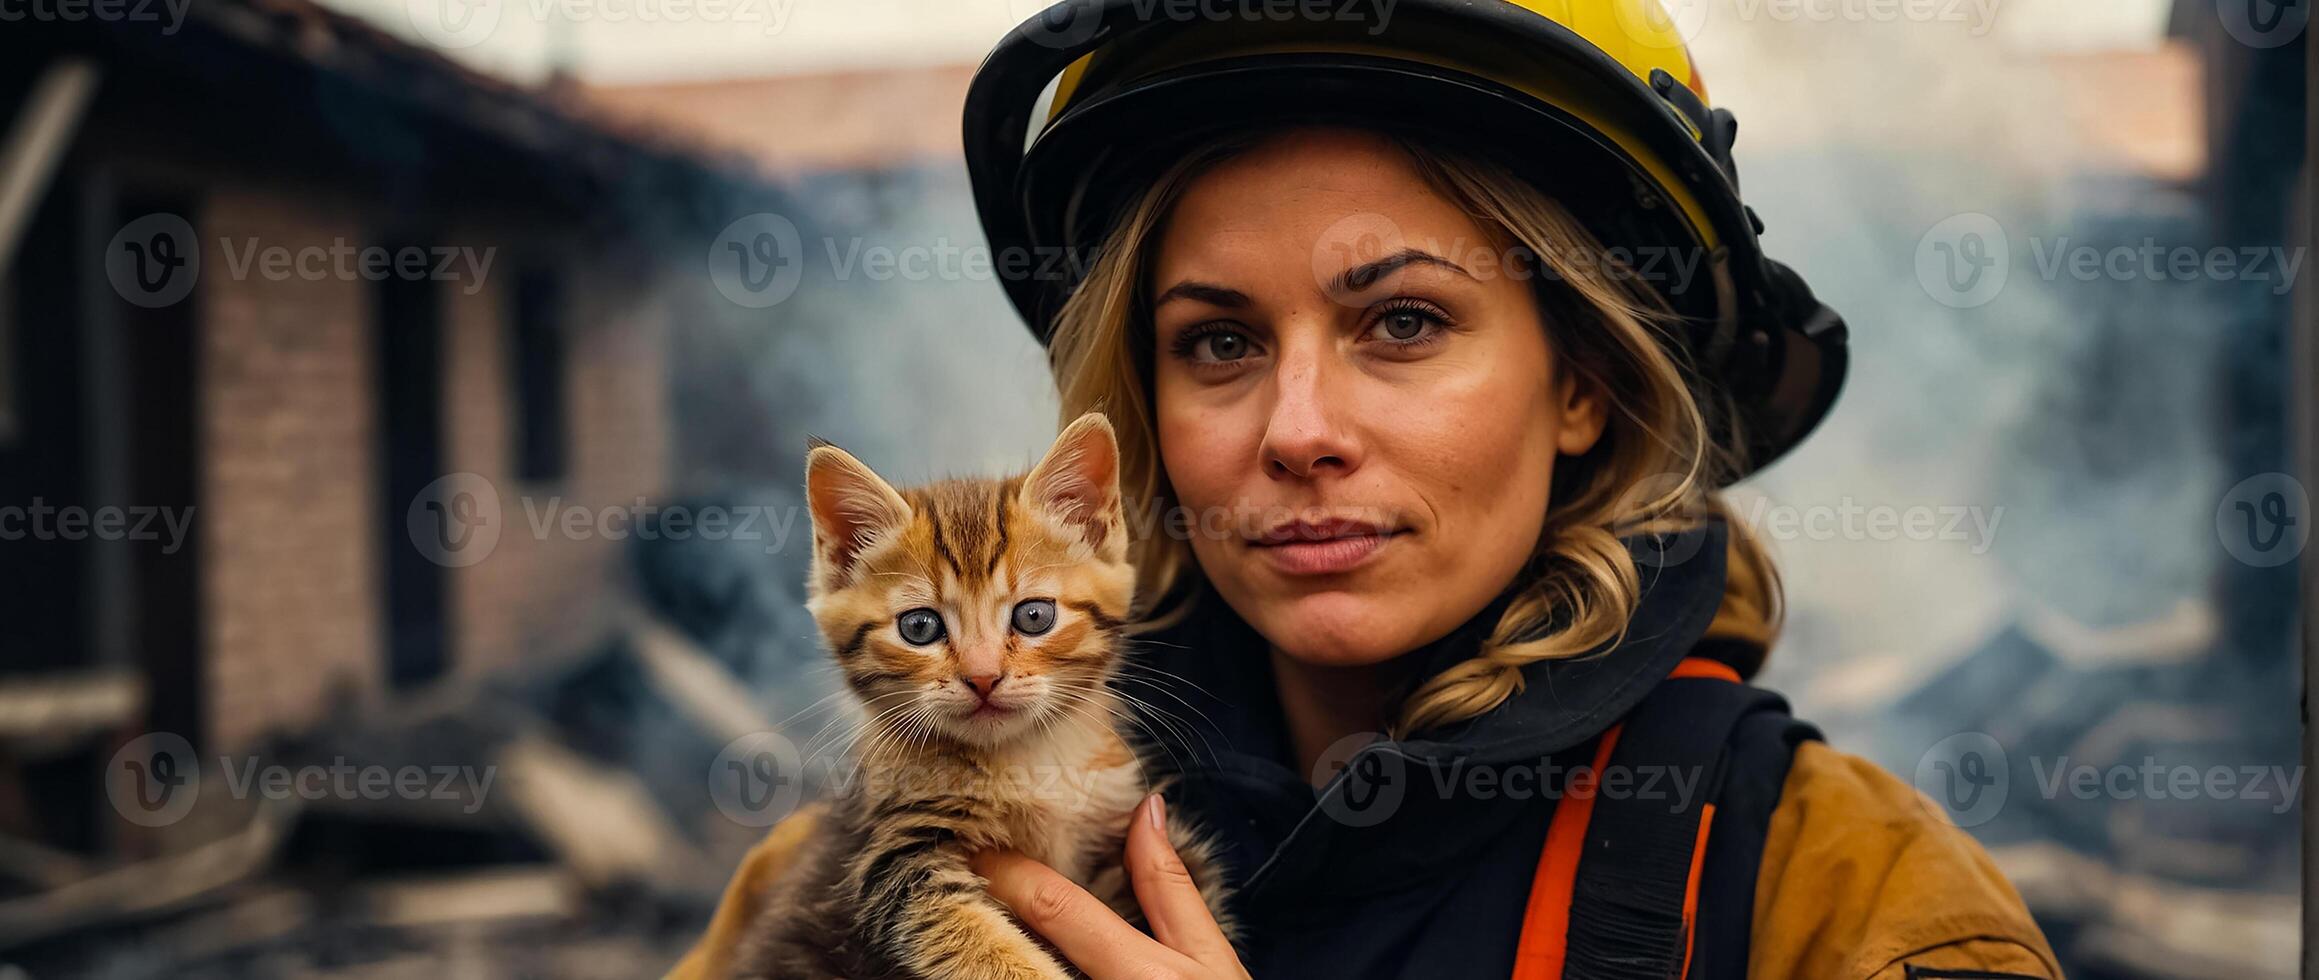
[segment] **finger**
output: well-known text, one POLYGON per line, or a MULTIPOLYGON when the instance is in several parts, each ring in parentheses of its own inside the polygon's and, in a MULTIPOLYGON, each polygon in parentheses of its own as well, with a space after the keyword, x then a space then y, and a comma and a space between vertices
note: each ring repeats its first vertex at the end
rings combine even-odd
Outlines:
POLYGON ((1156 792, 1146 799, 1131 826, 1126 845, 1126 859, 1133 889, 1158 941, 1211 968, 1236 974, 1239 960, 1167 834, 1164 802, 1156 792))
POLYGON ((1108 977, 1141 977, 1170 974, 1152 971, 1155 966, 1172 967, 1178 975, 1188 975, 1198 964, 1143 934, 1098 899, 1050 867, 1013 851, 991 851, 975 854, 971 860, 973 870, 988 880, 988 892, 1011 909, 1024 925, 1050 941, 1069 961, 1096 980, 1108 977))

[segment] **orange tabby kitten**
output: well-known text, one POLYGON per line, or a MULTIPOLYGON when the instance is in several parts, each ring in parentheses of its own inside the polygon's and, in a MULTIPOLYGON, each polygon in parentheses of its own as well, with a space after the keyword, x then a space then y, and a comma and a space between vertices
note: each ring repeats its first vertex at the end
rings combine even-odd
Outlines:
MULTIPOLYGON (((1139 924, 1143 921, 1121 861, 1128 820, 1150 787, 1136 755, 1114 725, 1126 713, 1111 689, 1133 590, 1114 431, 1103 415, 1090 413, 1066 428, 1044 459, 1025 476, 989 480, 952 480, 899 492, 848 453, 823 443, 808 451, 807 479, 815 552, 808 604, 869 720, 848 782, 788 873, 775 886, 738 976, 791 978, 1023 980, 1074 976, 1043 942, 1021 928, 966 864, 971 851, 992 847, 1017 849, 1057 869, 1139 924)), ((1170 839, 1229 935, 1220 874, 1212 848, 1170 812, 1170 839)))

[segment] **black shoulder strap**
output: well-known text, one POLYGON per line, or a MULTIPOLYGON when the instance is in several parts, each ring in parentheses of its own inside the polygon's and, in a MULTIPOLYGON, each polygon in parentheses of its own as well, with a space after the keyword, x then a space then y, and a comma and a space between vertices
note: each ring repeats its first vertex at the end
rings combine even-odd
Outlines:
POLYGON ((1668 678, 1624 720, 1587 827, 1587 841, 1573 884, 1564 978, 1736 978, 1745 976, 1755 883, 1765 836, 1796 742, 1818 733, 1790 716, 1783 697, 1717 676, 1668 678), (1692 928, 1687 928, 1685 906, 1696 895, 1692 928), (1705 852, 1699 850, 1701 831, 1707 832, 1705 852))

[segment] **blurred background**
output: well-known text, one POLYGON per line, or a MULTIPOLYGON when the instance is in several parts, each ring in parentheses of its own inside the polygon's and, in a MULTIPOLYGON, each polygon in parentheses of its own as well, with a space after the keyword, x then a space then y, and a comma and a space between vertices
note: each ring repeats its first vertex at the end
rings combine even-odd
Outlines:
MULTIPOLYGON (((17 0, 0 3, 0 977, 626 977, 658 975, 696 936, 737 856, 819 779, 836 706, 800 593, 809 533, 797 505, 806 435, 836 440, 897 481, 1025 467, 1056 428, 1044 358, 1003 298, 967 196, 958 121, 972 66, 1035 0, 17 0)), ((2299 580, 2310 502, 2292 448, 2309 430, 2290 368, 2311 357, 2291 329, 2306 267, 2308 0, 1686 0, 1670 5, 1721 104, 1746 123, 1736 154, 1770 254, 1797 266, 1853 327, 1854 376, 1821 434, 1733 494, 1788 576, 1789 626, 1764 678, 1842 746, 1890 767, 1983 840, 2028 899, 2074 977, 2294 976, 2300 948, 2299 580)))

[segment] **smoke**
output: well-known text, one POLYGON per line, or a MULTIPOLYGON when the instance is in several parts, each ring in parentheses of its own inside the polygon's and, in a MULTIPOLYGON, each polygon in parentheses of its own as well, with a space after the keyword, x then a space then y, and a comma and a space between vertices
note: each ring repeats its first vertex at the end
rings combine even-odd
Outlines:
POLYGON ((2205 587, 2223 558, 2210 518, 2227 486, 2220 433, 2253 425, 2278 444, 2277 421, 2218 417, 2228 346, 2217 341, 2243 283, 2075 277, 2054 256, 2152 242, 2203 251, 2213 244, 2192 194, 2115 153, 2117 117, 2084 112, 2069 74, 2088 71, 2021 39, 2042 21, 2038 4, 2005 3, 1983 34, 1967 20, 1747 19, 1737 4, 1715 5, 1693 43, 1717 103, 1737 111, 1742 123, 1737 155, 1747 197, 1767 221, 1766 252, 1799 268, 1851 327, 1852 371, 1836 413, 1806 445, 1745 488, 1791 506, 1833 505, 1841 498, 1894 507, 2004 513, 1984 553, 1952 540, 1772 538, 1796 605, 1793 638, 1772 660, 1772 681, 1798 687, 1808 708, 1822 670, 1859 669, 1864 657, 1907 660, 1887 677, 1923 679, 2025 609, 2048 608, 2092 625, 2117 626, 2150 618, 2205 587), (2009 247, 2002 286, 1989 296, 1956 296, 1919 261, 1958 215, 1981 215, 2009 247))
MULTIPOLYGON (((731 220, 774 213, 797 230, 780 262, 796 264, 795 290, 766 307, 745 306, 716 281, 708 264, 728 259, 715 231, 676 244, 666 291, 683 316, 672 341, 678 486, 693 506, 762 512, 791 523, 778 548, 768 538, 667 542, 638 548, 639 577, 654 606, 691 633, 785 714, 829 694, 833 678, 818 630, 803 609, 811 527, 802 496, 802 464, 809 435, 835 441, 900 486, 945 476, 993 475, 1027 468, 1054 435, 1058 406, 1043 354, 975 253, 983 242, 964 175, 956 166, 927 166, 817 174, 797 180, 778 200, 734 202, 731 220)), ((817 711, 807 730, 838 715, 817 711)))
MULTIPOLYGON (((1761 682, 1792 695, 1799 715, 1822 723, 1832 741, 1920 784, 1946 741, 1975 737, 2012 759, 2011 798, 1972 832, 2034 856, 2061 853, 2179 901, 2181 884, 2252 894, 2292 894, 2297 822, 2277 806, 2214 793, 2075 796, 2030 776, 2074 765, 2203 773, 2293 767, 2297 754, 2293 565, 2269 568, 2217 519, 2248 480, 2286 468, 2285 292, 2301 254, 2274 240, 2241 240, 2213 210, 2283 208, 2198 179, 2207 133, 2193 51, 2051 52, 2045 36, 2061 3, 2004 3, 1985 35, 1948 21, 1752 20, 1716 3, 1693 43, 1716 101, 1742 120, 1737 155, 1747 198, 1767 222, 1766 253, 1796 266, 1851 327, 1852 372, 1833 416, 1806 445, 1735 492, 1740 515, 1857 507, 1990 516, 1988 538, 1764 526, 1789 591, 1789 626, 1761 682)), ((2105 953, 2096 937, 2146 932, 2114 893, 2056 887, 2050 859, 2004 860, 2073 973, 2249 973, 2290 960, 2293 949, 2176 933, 2105 953)))

